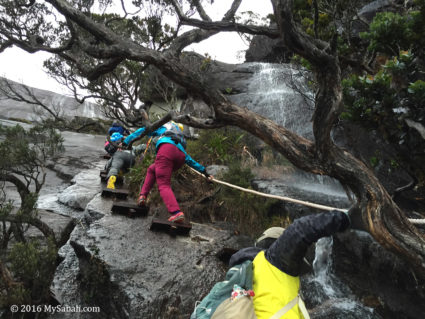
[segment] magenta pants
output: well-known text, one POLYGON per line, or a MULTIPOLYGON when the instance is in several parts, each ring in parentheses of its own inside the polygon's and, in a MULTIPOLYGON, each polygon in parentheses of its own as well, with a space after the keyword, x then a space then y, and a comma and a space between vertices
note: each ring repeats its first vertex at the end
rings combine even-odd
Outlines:
POLYGON ((147 196, 154 185, 156 180, 160 195, 164 202, 169 212, 172 213, 180 210, 180 208, 171 187, 171 180, 172 172, 177 170, 183 166, 185 162, 185 154, 178 149, 174 144, 165 143, 160 145, 156 158, 154 163, 149 166, 145 180, 139 195, 143 195, 147 196))

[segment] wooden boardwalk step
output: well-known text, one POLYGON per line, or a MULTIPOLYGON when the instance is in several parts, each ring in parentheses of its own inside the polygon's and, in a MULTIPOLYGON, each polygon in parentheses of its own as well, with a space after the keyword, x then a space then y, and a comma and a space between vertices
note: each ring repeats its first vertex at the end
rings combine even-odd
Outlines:
POLYGON ((130 192, 128 189, 121 188, 109 189, 104 185, 102 187, 102 191, 101 196, 104 197, 113 197, 121 199, 126 199, 130 192))
POLYGON ((155 231, 163 231, 168 232, 173 235, 188 235, 190 231, 192 228, 192 224, 187 222, 183 223, 177 223, 169 222, 169 221, 165 219, 153 218, 151 223, 150 230, 155 231))
POLYGON ((127 216, 130 217, 142 217, 147 216, 149 209, 148 207, 142 207, 138 206, 136 202, 132 200, 115 200, 113 203, 112 210, 111 208, 112 213, 122 214, 127 216))

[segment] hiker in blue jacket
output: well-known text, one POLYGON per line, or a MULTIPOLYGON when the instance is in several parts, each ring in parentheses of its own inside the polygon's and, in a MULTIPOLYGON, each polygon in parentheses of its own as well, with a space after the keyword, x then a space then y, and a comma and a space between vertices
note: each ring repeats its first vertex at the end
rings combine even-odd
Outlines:
MULTIPOLYGON (((179 205, 171 188, 171 179, 172 173, 182 167, 185 163, 199 172, 203 174, 208 178, 213 178, 206 172, 206 168, 191 158, 186 151, 186 141, 183 133, 184 125, 173 122, 167 123, 156 130, 146 134, 151 137, 158 137, 155 145, 157 153, 154 163, 149 166, 145 180, 139 195, 138 204, 142 206, 146 205, 146 200, 149 193, 156 181, 158 185, 158 189, 167 209, 171 215, 168 221, 180 223, 184 221, 184 214, 180 209, 179 205)), ((124 145, 129 145, 145 131, 145 126, 130 134, 124 141, 124 145)))
POLYGON ((279 227, 274 227, 266 230, 256 242, 256 246, 243 249, 232 255, 229 263, 230 269, 226 275, 225 281, 217 283, 210 292, 195 309, 190 319, 219 318, 253 318, 294 319, 309 318, 303 302, 298 296, 300 287, 300 275, 306 273, 310 268, 304 257, 309 246, 321 238, 346 230, 351 224, 352 228, 362 229, 359 209, 352 208, 346 213, 336 210, 329 212, 306 216, 295 220, 286 230, 279 227))
POLYGON ((119 122, 115 121, 114 121, 108 131, 108 136, 112 136, 113 133, 119 133, 122 135, 129 135, 130 133, 130 131, 121 124, 119 122))

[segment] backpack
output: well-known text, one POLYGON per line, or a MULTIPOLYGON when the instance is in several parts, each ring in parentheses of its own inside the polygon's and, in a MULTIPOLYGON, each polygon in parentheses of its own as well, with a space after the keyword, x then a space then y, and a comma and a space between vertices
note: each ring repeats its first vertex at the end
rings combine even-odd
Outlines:
POLYGON ((168 123, 163 126, 167 129, 166 130, 161 136, 163 136, 170 137, 172 141, 176 144, 180 144, 184 149, 186 149, 187 143, 185 137, 183 133, 177 125, 173 123, 168 123))
MULTIPOLYGON (((208 295, 200 303, 196 305, 195 309, 190 318, 193 319, 207 319, 212 318, 216 311, 221 309, 222 313, 230 311, 229 308, 233 308, 234 304, 239 306, 238 311, 242 311, 239 309, 252 307, 253 312, 253 305, 251 297, 242 297, 237 299, 238 303, 227 301, 225 300, 230 300, 233 290, 235 284, 247 290, 252 289, 252 281, 253 273, 251 260, 248 260, 243 263, 230 268, 226 274, 225 281, 216 283, 208 295), (227 302, 224 305, 223 302, 227 302)), ((216 317, 221 313, 219 313, 213 317, 215 318, 227 318, 225 317, 216 317)), ((253 317, 245 317, 248 318, 255 318, 255 312, 253 317)))
POLYGON ((118 149, 118 147, 117 147, 112 143, 108 141, 105 142, 105 146, 104 148, 106 152, 112 156, 118 149))
MULTIPOLYGON (((224 281, 215 284, 211 291, 201 302, 196 304, 195 309, 190 318, 191 319, 233 319, 237 318, 250 319, 256 319, 255 311, 252 297, 248 295, 241 296, 235 299, 232 298, 235 286, 239 286, 246 290, 252 290, 252 285, 253 269, 251 260, 247 260, 241 264, 235 266, 228 270, 224 281)), ((278 319, 293 307, 298 304, 304 319, 310 318, 303 301, 299 295, 282 308, 270 318, 278 319)))

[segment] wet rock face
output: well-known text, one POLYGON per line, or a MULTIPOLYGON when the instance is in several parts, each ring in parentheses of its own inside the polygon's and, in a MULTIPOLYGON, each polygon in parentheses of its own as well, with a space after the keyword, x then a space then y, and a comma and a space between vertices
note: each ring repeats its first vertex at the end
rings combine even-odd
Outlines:
POLYGON ((289 49, 285 47, 282 40, 278 39, 271 39, 265 36, 254 36, 247 51, 245 55, 245 62, 255 62, 278 63, 289 63, 291 58, 294 54, 289 49))
POLYGON ((362 296, 362 302, 375 308, 380 315, 384 318, 421 318, 425 312, 425 305, 422 300, 425 300, 425 281, 415 274, 408 264, 393 254, 387 251, 381 246, 366 232, 352 231, 348 231, 334 236, 334 253, 333 258, 336 275, 343 279, 358 296, 362 296))
MULTIPOLYGON (((18 92, 30 100, 34 100, 28 95, 28 89, 41 102, 55 110, 61 110, 59 115, 71 120, 76 117, 93 118, 104 118, 104 116, 96 105, 89 102, 79 103, 73 98, 45 90, 29 87, 7 79, 18 92)), ((23 119, 34 122, 35 121, 39 121, 40 115, 45 118, 49 117, 47 112, 40 107, 24 102, 19 102, 6 98, 1 98, 0 101, 1 117, 6 119, 13 118, 23 119)), ((6 78, 0 77, 0 86, 5 79, 6 78)))
POLYGON ((95 195, 99 193, 100 189, 99 174, 98 172, 103 168, 103 162, 97 165, 99 170, 95 170, 91 169, 82 171, 72 179, 71 183, 74 183, 59 194, 58 200, 63 204, 70 207, 80 210, 84 210, 89 202, 93 199, 95 195))
MULTIPOLYGON (((195 223, 189 237, 173 237, 166 233, 149 231, 151 217, 130 219, 119 215, 110 215, 107 210, 104 217, 88 225, 77 226, 70 239, 73 249, 66 245, 61 251, 64 259, 55 276, 54 285, 55 294, 64 304, 75 303, 83 305, 103 306, 102 313, 128 314, 124 318, 189 318, 196 301, 206 295, 214 283, 222 279, 227 266, 217 257, 226 247, 236 250, 247 244, 244 237, 233 236, 230 232, 195 223), (99 269, 89 263, 97 259, 105 267, 99 270, 100 276, 98 280, 104 289, 109 291, 114 297, 105 303, 101 294, 94 294, 96 287, 87 283, 88 274, 93 274, 93 269, 99 269), (99 301, 95 295, 99 295, 99 301)), ((105 211, 105 202, 113 203, 107 199, 96 199, 89 203, 93 211, 105 211), (104 205, 100 208, 96 209, 96 205, 104 205)))

